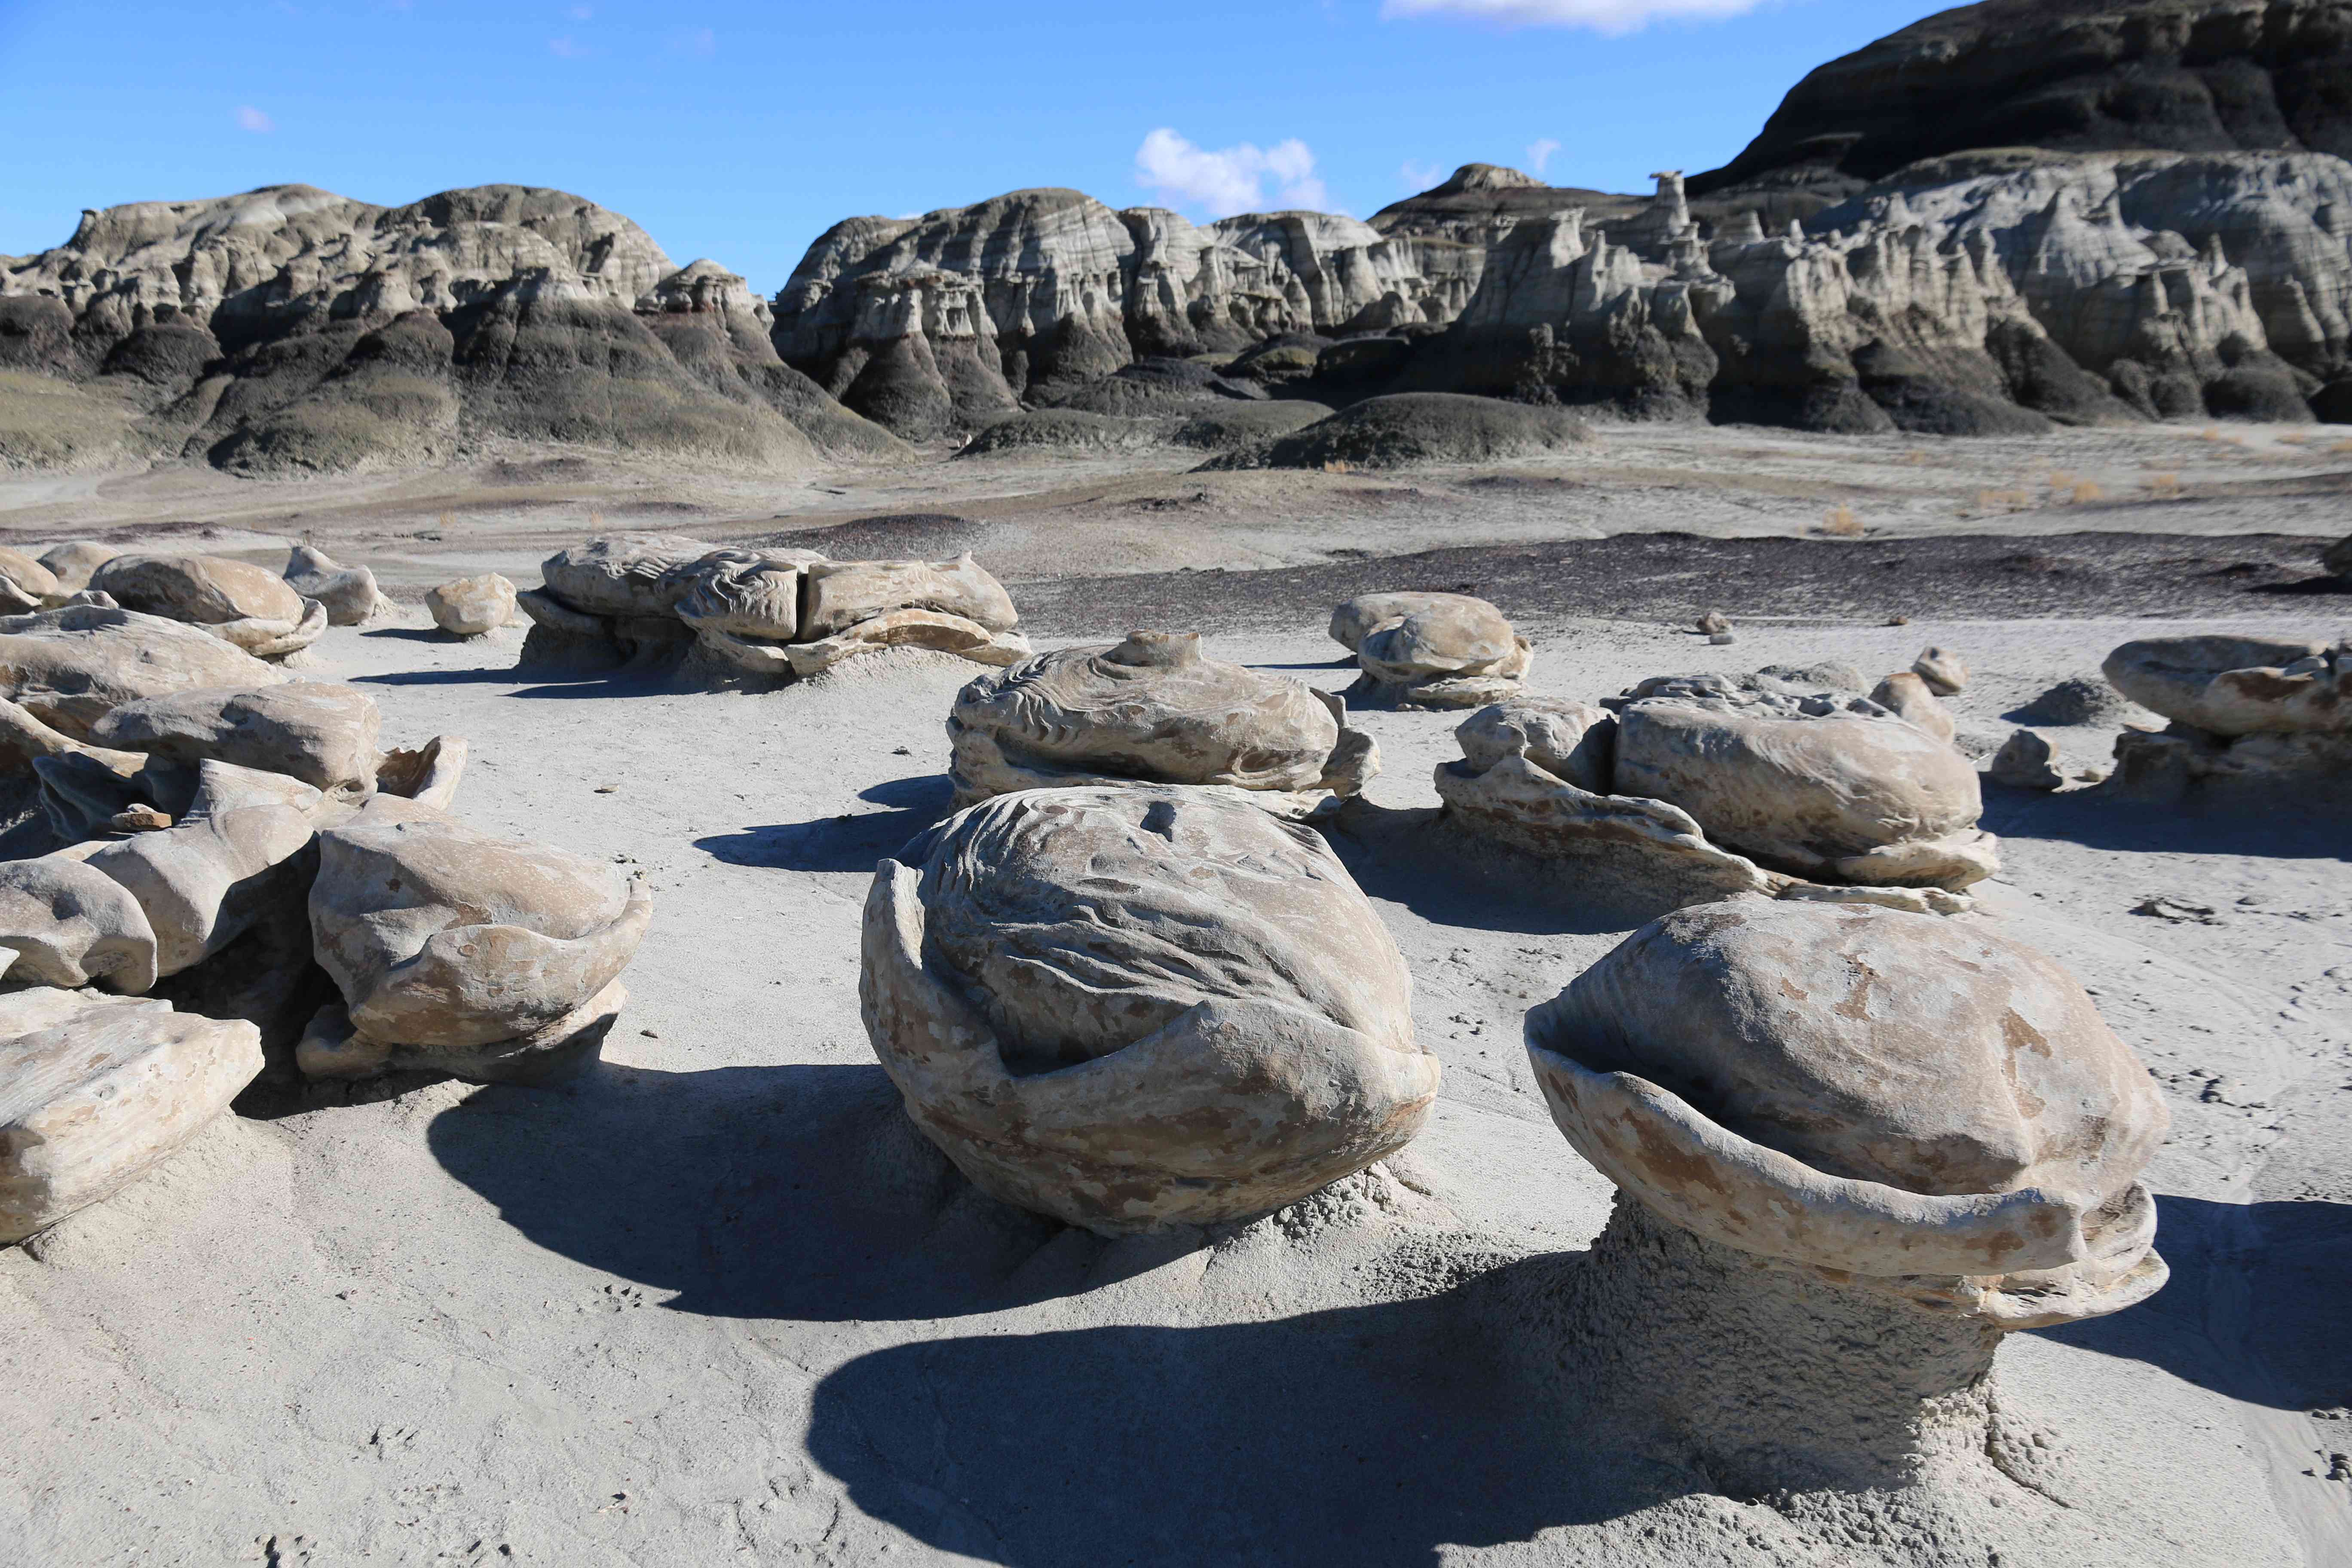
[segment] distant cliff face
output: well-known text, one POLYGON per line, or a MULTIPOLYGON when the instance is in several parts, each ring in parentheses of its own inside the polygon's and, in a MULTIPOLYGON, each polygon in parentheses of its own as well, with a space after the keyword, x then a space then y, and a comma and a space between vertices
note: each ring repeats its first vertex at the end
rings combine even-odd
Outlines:
POLYGON ((706 261, 681 270, 631 221, 562 192, 506 185, 455 191, 385 209, 300 185, 207 201, 140 204, 89 213, 67 244, 32 258, 0 258, 0 369, 38 373, 106 394, 89 406, 121 415, 118 456, 181 457, 252 473, 354 471, 445 461, 490 439, 575 441, 788 469, 814 463, 822 445, 870 449, 897 444, 834 405, 774 354, 767 309, 740 279, 706 261))
POLYGON ((1692 180, 1698 194, 1750 182, 1840 184, 1849 192, 1923 159, 1978 149, 2034 147, 2067 152, 2150 150, 2182 152, 2294 151, 2352 154, 2352 0, 1990 0, 1933 16, 1814 70, 1793 89, 1754 142, 1728 165, 1692 180))
POLYGON ((851 408, 919 438, 979 424, 1145 358, 1236 353, 1276 336, 1443 322, 1467 299, 1468 289, 1430 278, 1406 248, 1355 219, 1313 213, 1252 215, 1202 226, 1162 208, 1116 210, 1076 191, 1034 189, 911 220, 850 219, 821 236, 775 300, 776 343, 783 356, 851 408))

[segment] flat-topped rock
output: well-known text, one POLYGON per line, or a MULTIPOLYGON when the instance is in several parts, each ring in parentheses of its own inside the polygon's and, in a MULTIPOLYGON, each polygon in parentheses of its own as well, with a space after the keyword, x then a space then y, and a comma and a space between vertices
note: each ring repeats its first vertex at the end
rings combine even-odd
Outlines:
POLYGON ((362 798, 375 789, 381 718, 373 698, 363 689, 341 682, 303 680, 251 689, 202 689, 124 702, 89 727, 93 743, 194 765, 207 759, 285 775, 349 802, 362 798))
POLYGON ((20 1241, 129 1185, 178 1151, 226 1109, 264 1065, 257 1031, 251 1023, 176 1013, 161 1000, 103 996, 89 992, 37 988, 0 995, 0 1246, 20 1241))
POLYGON ((2352 731, 2352 654, 2344 644, 2262 637, 2207 636, 2137 641, 2119 646, 2102 665, 2105 675, 2126 697, 2159 715, 2216 736, 2352 731))

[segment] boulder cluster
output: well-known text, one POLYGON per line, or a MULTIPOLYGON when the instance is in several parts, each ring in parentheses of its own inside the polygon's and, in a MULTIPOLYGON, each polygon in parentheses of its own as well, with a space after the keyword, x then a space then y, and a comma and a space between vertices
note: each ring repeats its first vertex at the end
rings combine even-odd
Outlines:
POLYGON ((0 786, 14 816, 0 877, 0 1242, 26 1237, 133 1181, 198 1133, 255 1079, 350 1079, 407 1068, 488 1081, 541 1081, 593 1060, 626 996, 618 981, 650 920, 650 894, 607 863, 480 833, 450 815, 467 747, 446 735, 412 750, 382 750, 373 698, 345 683, 296 680, 220 634, 247 580, 145 559, 117 584, 152 586, 158 604, 214 618, 194 624, 92 603, 0 618, 0 786))
POLYGON ((1937 697, 1966 681, 1966 669, 1947 651, 1929 648, 1910 670, 1888 676, 1867 699, 1853 692, 1860 679, 1845 669, 1769 669, 1735 680, 1716 675, 1653 679, 1599 706, 1529 694, 1485 707, 1456 729, 1463 759, 1438 766, 1434 779, 1448 816, 1475 834, 1547 860, 1570 863, 1631 901, 1675 904, 1737 893, 1869 901, 1924 911, 1964 907, 1956 895, 1998 870, 1997 840, 1977 826, 1983 804, 1976 768, 1952 746, 1953 720, 1937 697))
POLYGON ((831 561, 814 551, 722 548, 680 536, 633 533, 601 538, 560 552, 541 564, 542 586, 515 594, 515 602, 533 624, 521 653, 522 662, 602 666, 662 663, 689 657, 719 678, 782 682, 813 676, 859 654, 893 647, 927 648, 995 666, 1014 665, 1032 652, 1016 629, 1018 615, 1002 584, 967 553, 952 561, 831 561))
POLYGON ((2128 729, 2116 740, 2114 784, 2119 792, 2167 802, 2249 790, 2324 795, 2341 792, 2352 775, 2352 643, 2240 636, 2211 636, 2133 641, 2116 648, 2102 667, 2108 679, 2128 700, 2170 721, 2162 732, 2128 729))

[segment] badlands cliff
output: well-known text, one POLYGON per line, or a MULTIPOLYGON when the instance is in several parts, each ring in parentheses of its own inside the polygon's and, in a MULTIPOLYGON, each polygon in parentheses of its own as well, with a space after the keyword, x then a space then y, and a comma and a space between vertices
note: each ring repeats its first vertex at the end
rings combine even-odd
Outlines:
POLYGON ((0 264, 0 463, 17 468, 186 459, 247 474, 362 470, 456 460, 502 441, 576 443, 786 472, 828 458, 887 459, 1050 408, 981 450, 1043 443, 1134 450, 1210 419, 1241 455, 1298 421, 1230 421, 1219 412, 1268 398, 1340 405, 1391 393, 1465 392, 1633 418, 1756 423, 1844 433, 2032 434, 2062 424, 2177 419, 2352 420, 2352 123, 2338 100, 2349 8, 2336 0, 1999 0, 1936 16, 1812 73, 1732 165, 1688 183, 1668 172, 1646 197, 1552 186, 1483 163, 1364 220, 1306 211, 1245 215, 1200 226, 1165 208, 1115 209, 1076 190, 1032 189, 911 218, 851 217, 820 236, 772 303, 711 260, 679 268, 630 221, 562 192, 491 185, 385 209, 300 186, 88 213, 65 246, 0 264))

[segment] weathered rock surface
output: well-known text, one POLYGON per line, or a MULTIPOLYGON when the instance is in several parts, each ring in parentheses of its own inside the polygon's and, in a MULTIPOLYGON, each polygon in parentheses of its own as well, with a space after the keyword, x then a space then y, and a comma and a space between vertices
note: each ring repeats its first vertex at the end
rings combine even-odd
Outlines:
POLYGON ((2013 716, 2035 725, 2074 726, 2112 722, 2145 713, 2102 678, 2076 677, 2058 682, 2021 707, 2013 716))
POLYGON ((1409 980, 1391 936, 1321 838, 1223 792, 1137 786, 1029 791, 993 799, 951 818, 879 866, 866 913, 861 995, 869 1038, 917 1123, 981 1188, 1002 1199, 1108 1235, 1243 1220, 1286 1205, 1404 1146, 1425 1119, 1437 1089, 1438 1064, 1412 1041, 1409 980))
POLYGON ((98 568, 121 552, 110 546, 91 541, 79 541, 55 545, 42 554, 40 563, 53 574, 61 594, 78 593, 87 587, 90 577, 98 568))
POLYGON ((125 555, 106 562, 91 575, 90 590, 106 595, 123 608, 193 624, 260 658, 280 658, 315 642, 329 622, 324 607, 299 595, 282 579, 259 567, 226 558, 180 555, 125 555))
POLYGON ((1344 602, 1334 609, 1328 634, 1352 655, 1359 651, 1365 637, 1373 630, 1423 611, 1449 609, 1467 616, 1480 613, 1474 607, 1486 603, 1468 595, 1446 593, 1409 591, 1367 594, 1344 602))
POLYGON ((206 201, 143 203, 89 213, 63 247, 0 263, 0 306, 28 327, 10 367, 102 384, 142 411, 124 440, 127 453, 200 460, 239 473, 356 472, 446 461, 479 437, 594 443, 793 472, 814 463, 819 447, 851 457, 889 457, 904 449, 782 363, 770 340, 769 310, 737 277, 704 261, 678 269, 635 224, 564 192, 506 185, 449 191, 402 207, 384 208, 295 184, 206 201))
POLYGON ((1938 13, 1814 70, 1791 90, 1755 140, 1732 163, 1692 182, 1705 191, 1751 182, 1850 186, 1883 178, 1921 160, 1978 148, 2044 148, 2077 152, 2146 148, 2195 153, 2295 149, 2352 157, 2352 115, 2338 88, 2352 62, 2352 7, 2336 0, 2282 5, 2272 0, 1992 0, 1938 13))
POLYGON ((347 569, 310 545, 293 546, 283 577, 288 585, 300 595, 325 605, 331 626, 361 626, 389 607, 390 602, 381 592, 372 570, 363 566, 347 569))
POLYGON ((1869 704, 1868 710, 1768 698, 1700 705, 1688 698, 1652 697, 1628 703, 1618 718, 1615 778, 1617 793, 1664 800, 1690 814, 1713 841, 1776 868, 1824 881, 1962 889, 1999 868, 1994 841, 1976 826, 1982 802, 1976 772, 1948 743, 1869 704))
POLYGON ((439 629, 460 637, 481 636, 507 625, 515 614, 516 589, 510 580, 494 572, 444 583, 428 591, 425 602, 439 629))
POLYGON ((1725 1246, 1809 1267, 1931 1308, 2017 1330, 2113 1312, 2154 1292, 2167 1273, 2152 1249, 2156 1210, 2139 1173, 2164 1137, 2169 1118, 2143 1066, 2110 1031, 2078 983, 2042 954, 1976 926, 1874 908, 1738 900, 1672 914, 1639 931, 1527 1021, 1529 1055, 1559 1126, 1586 1158, 1659 1217, 1725 1246))
POLYGON ((1888 676, 1870 693, 1872 701, 1941 741, 1950 743, 1957 731, 1952 712, 1940 702, 1935 685, 1914 670, 1888 676))
POLYGON ((1922 651, 1911 666, 1911 673, 1919 679, 1935 696, 1943 697, 1956 695, 1969 685, 1969 672, 1966 662, 1951 650, 1937 647, 1929 647, 1922 651))
POLYGON ((340 682, 298 681, 254 689, 203 689, 121 703, 89 728, 89 740, 98 745, 194 765, 210 760, 284 775, 352 803, 374 792, 379 762, 380 716, 373 698, 362 689, 340 682))
POLYGON ((61 596, 58 580, 47 566, 26 552, 0 545, 0 614, 20 614, 38 610, 61 596))
POLYGON ((200 784, 194 802, 173 827, 101 845, 83 858, 86 864, 124 887, 139 903, 154 935, 158 975, 176 974, 219 952, 271 908, 299 902, 310 868, 306 852, 332 809, 320 791, 282 775, 208 761, 200 764, 200 784))
POLYGON ((669 616, 688 584, 672 574, 711 553, 717 547, 688 537, 651 533, 624 533, 599 538, 559 552, 541 563, 544 586, 567 607, 591 615, 614 617, 669 616))
POLYGON ((1508 757, 1521 757, 1553 778, 1584 791, 1608 795, 1613 787, 1616 719, 1604 710, 1566 700, 1524 695, 1480 710, 1457 726, 1454 732, 1470 772, 1483 774, 1508 757))
POLYGON ((2352 535, 2329 546, 2323 553, 2322 563, 2326 571, 2339 577, 2352 578, 2352 535))
POLYGON ((300 1069, 312 1077, 366 1077, 399 1067, 435 1070, 485 1081, 538 1081, 577 1070, 593 1060, 626 995, 617 978, 636 951, 651 918, 651 894, 613 868, 550 847, 499 840, 446 818, 407 811, 373 815, 372 811, 320 835, 319 869, 309 898, 317 961, 334 978, 346 1005, 341 1016, 321 1018, 301 1043, 300 1069))
POLYGON ((958 808, 1014 790, 1136 782, 1229 786, 1251 792, 1270 808, 1302 816, 1359 793, 1379 764, 1370 737, 1346 726, 1339 701, 1300 682, 1202 658, 1198 635, 1139 632, 1115 647, 1059 649, 971 682, 960 693, 947 723, 958 808))
POLYGON ((2065 780, 2053 765, 2055 752, 2047 740, 2029 730, 2017 730, 1994 755, 1985 773, 1992 783, 2010 788, 2043 792, 2053 791, 2062 786, 2065 780))
MULTIPOLYGON (((1429 601, 1411 607, 1391 604, 1405 613, 1363 631, 1355 650, 1362 674, 1354 689, 1369 700, 1386 705, 1434 708, 1475 708, 1515 695, 1532 663, 1532 647, 1490 603, 1465 595, 1430 595, 1429 601)), ((1334 636, 1341 630, 1335 616, 1334 636)))
POLYGON ((174 1013, 167 1002, 36 987, 0 996, 0 1246, 19 1241, 122 1189, 169 1158, 228 1106, 263 1066, 258 1033, 251 1023, 174 1013))
POLYGON ((800 634, 800 602, 805 569, 824 560, 821 554, 808 551, 723 549, 711 552, 675 572, 682 591, 676 605, 679 619, 698 631, 715 631, 739 637, 788 643, 800 634))
POLYGON ((2136 641, 2120 646, 2104 661, 2103 673, 2126 697, 2164 717, 2216 736, 2352 731, 2352 648, 2321 642, 2251 637, 2215 636, 2136 641))
POLYGON ((952 561, 816 562, 804 568, 805 601, 800 634, 807 641, 831 637, 890 611, 918 609, 957 616, 992 632, 1010 632, 1017 624, 1018 616, 1005 589, 967 552, 952 561))
POLYGON ((4 969, 7 982, 75 989, 100 982, 116 992, 137 994, 151 989, 158 978, 156 936, 141 904, 122 884, 69 854, 0 862, 0 945, 14 954, 4 969))
POLYGON ((0 692, 49 726, 79 741, 106 713, 125 702, 198 689, 251 689, 285 682, 285 672, 193 626, 126 609, 80 605, 0 619, 0 692))

